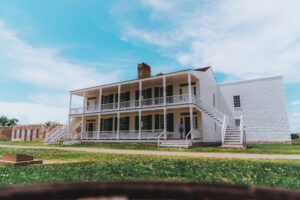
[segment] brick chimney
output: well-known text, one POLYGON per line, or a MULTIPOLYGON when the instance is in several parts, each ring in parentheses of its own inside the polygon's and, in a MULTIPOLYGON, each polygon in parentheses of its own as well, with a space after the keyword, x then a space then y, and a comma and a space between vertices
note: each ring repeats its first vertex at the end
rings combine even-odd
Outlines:
POLYGON ((150 66, 145 63, 141 62, 143 63, 139 63, 138 66, 138 79, 140 79, 147 78, 151 76, 151 71, 150 66))

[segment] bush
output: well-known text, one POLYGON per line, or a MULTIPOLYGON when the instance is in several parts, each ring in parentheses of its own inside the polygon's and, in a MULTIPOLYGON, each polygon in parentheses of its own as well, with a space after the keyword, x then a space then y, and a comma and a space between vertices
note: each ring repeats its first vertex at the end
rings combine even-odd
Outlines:
POLYGON ((300 137, 296 134, 291 134, 291 138, 294 139, 298 139, 300 137))

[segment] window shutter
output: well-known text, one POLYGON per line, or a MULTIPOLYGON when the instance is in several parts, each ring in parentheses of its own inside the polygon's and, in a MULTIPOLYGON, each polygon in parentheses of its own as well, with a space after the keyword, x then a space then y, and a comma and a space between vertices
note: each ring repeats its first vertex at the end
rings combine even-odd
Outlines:
POLYGON ((115 102, 118 102, 118 93, 116 93, 115 96, 115 102))
POLYGON ((139 116, 135 116, 135 130, 139 130, 139 116))
POLYGON ((174 132, 174 117, 173 113, 169 113, 171 114, 167 114, 167 131, 172 132, 174 132))
POLYGON ((113 118, 109 118, 109 131, 112 131, 113 129, 113 118))
POLYGON ((100 131, 104 130, 102 129, 103 125, 103 119, 101 117, 101 120, 100 131))
POLYGON ((159 114, 156 114, 155 117, 155 128, 156 130, 160 128, 159 127, 160 118, 159 114))
POLYGON ((135 100, 139 100, 139 90, 136 90, 135 93, 135 100))
POLYGON ((170 85, 166 87, 166 96, 173 96, 173 85, 170 85))
POLYGON ((130 101, 130 92, 128 92, 130 91, 126 92, 126 98, 125 96, 126 101, 130 101))
POLYGON ((117 124, 118 120, 116 116, 115 118, 115 125, 114 123, 115 127, 114 125, 114 130, 117 131, 117 124))
POLYGON ((154 98, 158 98, 159 96, 159 87, 155 87, 154 90, 154 98))
POLYGON ((109 96, 109 103, 113 103, 113 94, 112 94, 110 95, 109 96))
POLYGON ((148 88, 147 91, 147 98, 152 98, 152 88, 148 88))
POLYGON ((129 131, 130 125, 130 117, 128 115, 126 118, 126 130, 129 131))
POLYGON ((150 130, 152 130, 152 115, 148 115, 148 119, 149 121, 147 129, 150 130))

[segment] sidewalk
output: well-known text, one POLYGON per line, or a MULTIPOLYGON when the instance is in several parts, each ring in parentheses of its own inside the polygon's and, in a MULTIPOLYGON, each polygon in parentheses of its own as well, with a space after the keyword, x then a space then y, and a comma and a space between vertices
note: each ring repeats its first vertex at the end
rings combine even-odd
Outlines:
POLYGON ((107 153, 122 154, 143 155, 152 155, 173 156, 186 156, 195 157, 216 158, 236 158, 257 159, 286 159, 295 160, 300 159, 300 155, 286 155, 264 154, 243 154, 221 153, 208 153, 186 152, 181 152, 159 151, 150 151, 132 150, 128 150, 106 149, 91 148, 69 147, 49 147, 27 146, 16 146, 4 145, 0 145, 0 147, 11 148, 37 149, 52 149, 56 150, 77 151, 89 152, 100 153, 107 153))

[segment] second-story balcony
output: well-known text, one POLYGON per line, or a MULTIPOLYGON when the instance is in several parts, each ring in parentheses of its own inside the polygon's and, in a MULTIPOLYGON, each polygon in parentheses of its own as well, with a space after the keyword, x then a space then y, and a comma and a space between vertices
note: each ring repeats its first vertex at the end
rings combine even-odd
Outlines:
MULTIPOLYGON (((155 98, 142 99, 142 100, 123 101, 119 103, 111 103, 101 104, 101 110, 99 105, 93 105, 85 107, 79 107, 71 108, 70 113, 72 115, 76 115, 85 113, 106 112, 118 111, 134 109, 143 108, 148 108, 152 107, 176 105, 190 103, 188 94, 181 94, 183 95, 179 95, 167 96, 166 96, 165 100, 163 97, 155 98)), ((195 101, 194 95, 191 101, 195 101)))

